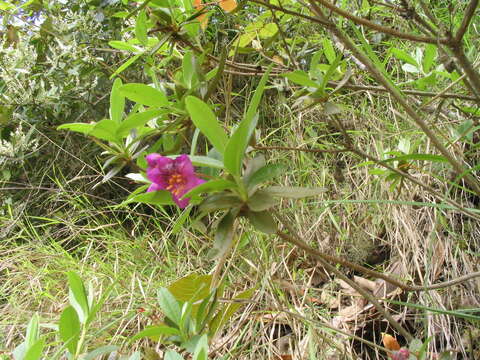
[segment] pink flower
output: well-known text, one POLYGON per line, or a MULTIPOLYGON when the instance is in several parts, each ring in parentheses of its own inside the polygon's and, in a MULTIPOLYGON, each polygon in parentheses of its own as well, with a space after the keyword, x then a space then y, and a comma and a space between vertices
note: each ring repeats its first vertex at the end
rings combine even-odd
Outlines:
POLYGON ((404 348, 400 348, 398 351, 394 351, 391 357, 392 359, 393 360, 408 360, 410 353, 408 349, 404 348))
POLYGON ((205 181, 196 177, 192 163, 188 156, 183 154, 174 159, 162 156, 156 153, 153 153, 146 156, 146 160, 148 164, 147 173, 148 180, 152 181, 152 185, 148 188, 147 192, 162 190, 166 190, 170 192, 175 203, 182 209, 186 207, 191 199, 181 199, 183 195, 190 191, 193 188, 205 182, 205 181))

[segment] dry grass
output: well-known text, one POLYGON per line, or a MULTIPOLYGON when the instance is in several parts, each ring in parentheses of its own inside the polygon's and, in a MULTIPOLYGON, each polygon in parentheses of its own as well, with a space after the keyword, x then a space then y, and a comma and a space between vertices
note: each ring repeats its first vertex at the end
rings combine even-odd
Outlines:
MULTIPOLYGON (((12 209, 13 213, 1 219, 9 229, 0 243, 0 342, 6 351, 19 343, 27 322, 33 312, 38 312, 45 324, 57 322, 60 312, 68 302, 65 271, 74 270, 93 283, 98 298, 108 291, 108 298, 99 316, 97 330, 90 335, 90 346, 112 343, 123 345, 125 353, 152 346, 148 340, 127 346, 128 337, 156 320, 155 292, 159 287, 194 271, 212 272, 216 264, 205 257, 212 241, 209 237, 187 228, 174 235, 171 227, 178 214, 146 208, 110 209, 106 207, 126 195, 128 184, 118 183, 113 196, 90 192, 93 181, 99 179, 94 165, 81 161, 71 168, 73 144, 64 143, 52 156, 57 163, 49 178, 43 175, 32 186, 50 187, 56 191, 36 189, 26 192, 25 207, 12 209), (57 173, 64 168, 72 173, 57 173)), ((380 271, 389 271, 395 268, 402 280, 429 284, 457 277, 478 270, 479 228, 475 222, 455 212, 423 206, 401 205, 399 201, 434 202, 430 194, 407 182, 400 193, 389 190, 389 183, 369 173, 369 167, 357 165, 364 160, 346 153, 320 155, 301 152, 270 151, 266 154, 269 161, 286 163, 288 170, 278 183, 285 185, 326 187, 326 191, 322 197, 303 201, 282 200, 281 210, 305 241, 327 253, 343 256, 351 261, 367 264, 380 271), (345 201, 374 200, 369 203, 354 203, 345 201)), ((381 349, 381 332, 396 334, 383 319, 353 290, 328 273, 313 259, 275 238, 256 233, 244 223, 244 237, 226 265, 227 296, 256 285, 255 295, 212 344, 214 355, 228 355, 236 359, 326 359, 385 359, 385 353, 381 349)), ((362 93, 360 99, 352 98, 352 108, 343 116, 360 149, 380 157, 380 148, 395 148, 400 137, 416 139, 418 132, 395 116, 388 99, 362 93)), ((341 136, 332 124, 317 111, 291 109, 287 103, 277 108, 275 103, 264 111, 273 115, 261 130, 261 144, 300 147, 332 146, 341 142, 341 136)), ((390 304, 393 315, 419 339, 433 338, 428 347, 431 354, 452 348, 462 359, 480 351, 471 339, 479 334, 473 324, 459 318, 390 304)), ((473 280, 455 287, 421 293, 396 293, 395 299, 439 309, 479 308, 480 281, 473 280)), ((424 171, 415 175, 438 186, 424 171)), ((350 277, 362 275, 343 269, 350 277)))

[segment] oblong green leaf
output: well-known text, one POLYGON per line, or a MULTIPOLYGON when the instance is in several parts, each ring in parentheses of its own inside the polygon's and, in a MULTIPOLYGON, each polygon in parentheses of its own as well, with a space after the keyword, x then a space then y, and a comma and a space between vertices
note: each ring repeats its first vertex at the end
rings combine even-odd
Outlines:
POLYGON ((119 50, 124 50, 132 52, 137 52, 138 50, 135 46, 123 41, 119 41, 113 40, 114 41, 109 41, 108 44, 112 47, 119 50))
POLYGON ((135 35, 136 37, 142 45, 146 46, 148 44, 147 23, 147 17, 146 13, 144 9, 142 9, 138 14, 137 19, 136 17, 135 31, 135 35))
POLYGON ((140 58, 142 54, 141 53, 133 56, 117 68, 112 75, 110 75, 109 79, 111 79, 113 78, 125 70, 130 66, 137 60, 140 58))
POLYGON ((93 128, 94 128, 97 123, 67 123, 61 125, 57 127, 57 130, 63 130, 63 129, 81 133, 88 135, 93 128))
POLYGON ((275 164, 269 164, 262 167, 256 171, 250 176, 246 180, 246 184, 249 192, 255 190, 259 185, 263 184, 268 181, 279 176, 284 172, 285 168, 283 165, 275 164))
POLYGON ((238 213, 239 209, 233 209, 228 211, 220 221, 215 231, 214 244, 210 255, 214 257, 222 257, 231 247, 232 242, 234 235, 234 225, 236 217, 238 213))
POLYGON ((166 317, 168 317, 174 324, 179 325, 181 320, 181 310, 180 306, 178 302, 168 289, 163 287, 158 290, 157 295, 158 303, 166 317))
POLYGON ((109 111, 110 115, 110 119, 116 122, 121 122, 125 104, 125 97, 119 93, 119 87, 123 85, 121 78, 117 78, 114 82, 112 88, 110 96, 110 107, 109 111))
POLYGON ((232 208, 240 206, 242 202, 238 196, 225 192, 226 193, 213 194, 206 198, 199 206, 199 212, 211 212, 219 210, 223 210, 232 208))
POLYGON ((271 195, 267 192, 260 190, 250 196, 247 202, 249 209, 255 212, 262 211, 266 210, 278 204, 278 200, 271 195))
POLYGON ((300 70, 295 70, 295 71, 288 73, 287 73, 280 75, 295 83, 303 86, 316 88, 320 87, 320 84, 311 79, 308 74, 304 71, 300 70))
POLYGON ((119 349, 119 347, 114 345, 105 345, 93 350, 87 354, 81 359, 86 360, 93 360, 99 358, 103 355, 109 354, 119 349))
POLYGON ((223 169, 224 167, 224 163, 216 159, 210 157, 204 156, 191 155, 189 157, 192 162, 193 165, 197 166, 210 167, 219 169, 223 169))
POLYGON ((67 273, 69 288, 69 300, 71 304, 76 311, 80 321, 82 324, 85 323, 89 313, 88 301, 86 291, 83 283, 80 277, 74 271, 70 271, 67 273))
POLYGON ((164 360, 184 360, 184 358, 178 353, 172 350, 168 350, 165 354, 164 360))
POLYGON ((103 119, 97 123, 94 127, 87 135, 93 136, 100 139, 112 142, 118 142, 119 140, 116 135, 116 132, 119 125, 116 121, 109 119, 103 119))
POLYGON ((39 317, 37 313, 35 313, 30 320, 28 325, 27 328, 26 334, 25 341, 26 350, 29 351, 28 350, 32 345, 38 341, 39 337, 39 317))
POLYGON ((167 107, 169 104, 168 100, 165 94, 159 90, 147 85, 139 83, 131 83, 123 85, 119 88, 120 93, 129 99, 143 105, 154 107, 167 107))
POLYGON ((410 55, 404 51, 400 49, 396 48, 392 48, 388 51, 391 53, 398 59, 403 61, 414 66, 414 67, 418 68, 418 64, 416 60, 410 55))
POLYGON ((256 126, 258 118, 257 111, 259 105, 268 79, 271 68, 271 65, 262 77, 249 105, 246 115, 228 142, 225 148, 224 160, 224 164, 231 174, 235 176, 240 176, 242 161, 248 144, 256 126))
POLYGON ((170 205, 175 204, 171 196, 171 192, 160 190, 159 191, 155 191, 139 194, 127 199, 123 204, 131 203, 132 202, 136 202, 154 205, 170 205))
POLYGON ((186 108, 194 124, 204 135, 221 155, 224 153, 228 138, 225 132, 218 122, 214 113, 206 103, 199 99, 193 96, 188 96, 185 100, 186 108))
POLYGON ((134 341, 145 337, 155 337, 163 335, 167 336, 176 335, 180 335, 180 331, 178 329, 174 328, 164 325, 159 325, 155 326, 149 326, 135 335, 130 339, 130 341, 134 341))
POLYGON ((212 278, 212 275, 201 275, 194 273, 177 280, 168 286, 168 289, 173 296, 178 300, 184 302, 188 301, 193 303, 208 296, 212 278))
POLYGON ((42 357, 42 353, 45 345, 45 340, 44 338, 40 338, 30 347, 27 350, 23 359, 24 360, 38 360, 42 357))
POLYGON ((275 234, 277 231, 277 225, 274 219, 271 214, 267 211, 258 212, 248 211, 247 216, 251 224, 258 230, 267 234, 275 234))
POLYGON ((60 317, 59 324, 59 333, 61 340, 65 343, 68 350, 71 354, 74 354, 77 348, 78 341, 80 333, 80 323, 79 318, 76 311, 72 306, 67 306, 63 311, 60 317))
POLYGON ((233 189, 238 188, 236 184, 230 181, 223 179, 218 179, 216 180, 212 180, 204 183, 194 188, 184 195, 182 198, 190 198, 198 195, 204 193, 210 193, 224 190, 229 189, 233 189))
POLYGON ((152 109, 153 110, 148 110, 133 114, 128 116, 119 126, 116 131, 117 136, 125 136, 129 134, 130 130, 143 126, 148 122, 153 119, 157 117, 168 113, 168 110, 164 110, 152 109))

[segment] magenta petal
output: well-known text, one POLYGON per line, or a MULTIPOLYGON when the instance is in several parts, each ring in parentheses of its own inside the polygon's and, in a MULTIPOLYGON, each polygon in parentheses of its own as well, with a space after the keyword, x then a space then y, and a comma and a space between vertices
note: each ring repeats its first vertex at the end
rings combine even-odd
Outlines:
POLYGON ((154 183, 152 183, 147 190, 147 192, 149 192, 163 190, 163 188, 161 188, 158 184, 154 183))
POLYGON ((185 199, 181 199, 181 195, 180 198, 172 194, 172 197, 175 203, 182 209, 186 207, 189 203, 190 199, 189 198, 185 199))
POLYGON ((164 157, 157 153, 151 153, 146 156, 146 160, 149 166, 151 167, 155 167, 157 164, 158 160, 159 160, 164 157))
POLYGON ((189 178, 193 176, 195 176, 194 173, 194 168, 192 163, 190 159, 187 154, 182 154, 175 159, 175 163, 176 169, 182 176, 188 179, 189 178))

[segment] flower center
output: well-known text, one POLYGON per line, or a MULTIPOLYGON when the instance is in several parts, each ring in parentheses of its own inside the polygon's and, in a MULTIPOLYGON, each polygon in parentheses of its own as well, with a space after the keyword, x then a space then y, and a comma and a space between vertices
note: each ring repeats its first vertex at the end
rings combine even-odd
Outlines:
POLYGON ((185 186, 186 182, 185 178, 181 175, 177 173, 174 173, 169 177, 168 181, 168 185, 165 190, 171 191, 170 192, 178 197, 181 193, 185 186))

